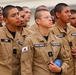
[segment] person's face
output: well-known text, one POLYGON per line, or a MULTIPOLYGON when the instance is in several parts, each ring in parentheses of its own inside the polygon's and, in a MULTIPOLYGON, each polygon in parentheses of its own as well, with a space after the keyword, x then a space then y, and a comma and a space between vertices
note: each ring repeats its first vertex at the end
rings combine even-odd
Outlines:
POLYGON ((28 8, 24 8, 25 14, 25 21, 28 22, 29 22, 31 13, 31 10, 28 8))
POLYGON ((20 18, 19 13, 17 9, 18 8, 14 8, 10 10, 9 9, 8 15, 6 19, 6 24, 12 25, 15 26, 19 26, 20 24, 20 18))
POLYGON ((38 25, 43 27, 48 28, 52 27, 52 24, 53 22, 49 11, 44 11, 40 13, 42 14, 41 15, 40 19, 38 19, 35 21, 39 24, 38 25))
POLYGON ((57 13, 57 16, 60 21, 64 23, 68 23, 70 20, 71 13, 70 12, 70 8, 68 7, 63 7, 62 11, 57 13))
POLYGON ((19 13, 20 17, 20 25, 22 28, 25 24, 25 12, 24 11, 20 11, 19 13))
POLYGON ((75 14, 71 14, 70 23, 72 26, 76 27, 76 12, 75 14))
POLYGON ((2 10, 0 7, 0 23, 1 25, 3 21, 3 17, 2 10))

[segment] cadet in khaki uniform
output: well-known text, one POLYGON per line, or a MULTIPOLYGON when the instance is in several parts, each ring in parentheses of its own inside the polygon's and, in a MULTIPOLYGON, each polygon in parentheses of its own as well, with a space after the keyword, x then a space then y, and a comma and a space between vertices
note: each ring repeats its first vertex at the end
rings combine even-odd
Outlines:
POLYGON ((44 9, 45 10, 40 10, 35 13, 35 20, 38 25, 38 27, 37 31, 29 36, 25 39, 24 44, 22 49, 21 60, 21 75, 55 75, 57 73, 65 75, 67 72, 68 64, 69 60, 69 56, 63 46, 62 42, 58 37, 54 36, 52 32, 49 32, 49 29, 52 25, 52 21, 50 13, 48 10, 44 9), (58 58, 60 58, 63 62, 62 61, 62 66, 60 67, 56 65, 53 62, 58 58))
POLYGON ((24 27, 23 27, 25 24, 25 13, 22 7, 18 6, 15 7, 18 9, 20 17, 20 24, 21 25, 17 26, 17 30, 20 34, 22 38, 22 39, 24 43, 25 38, 34 32, 32 31, 31 30, 24 27))
POLYGON ((71 12, 70 14, 70 9, 67 4, 63 3, 59 3, 61 4, 57 4, 54 9, 55 13, 56 18, 57 16, 57 21, 53 26, 51 29, 54 34, 58 37, 62 39, 63 42, 66 49, 70 48, 69 49, 68 51, 67 49, 69 56, 70 54, 70 59, 68 71, 67 75, 76 75, 74 69, 75 71, 74 65, 75 67, 74 62, 72 55, 72 51, 71 53, 72 49, 71 50, 72 42, 72 38, 76 36, 76 29, 70 25, 67 25, 67 24, 70 20, 71 12))
POLYGON ((74 27, 76 28, 76 10, 75 9, 71 9, 70 13, 71 12, 70 24, 74 27))
MULTIPOLYGON (((38 26, 37 24, 34 24, 32 25, 27 28, 28 30, 32 30, 34 32, 37 30, 38 26)), ((35 12, 36 12, 40 10, 47 9, 48 11, 48 9, 45 5, 41 5, 37 7, 35 12)))
POLYGON ((20 75, 20 55, 21 49, 20 49, 22 44, 20 43, 21 41, 20 42, 20 37, 19 33, 16 32, 16 29, 19 24, 20 24, 19 19, 20 19, 18 9, 17 11, 17 7, 16 9, 13 5, 8 5, 4 7, 3 12, 4 21, 6 24, 4 27, 0 28, 0 75, 20 75))
POLYGON ((26 23, 30 21, 31 13, 31 11, 29 7, 25 6, 23 8, 26 16, 25 17, 25 23, 24 27, 28 28, 30 26, 26 23))

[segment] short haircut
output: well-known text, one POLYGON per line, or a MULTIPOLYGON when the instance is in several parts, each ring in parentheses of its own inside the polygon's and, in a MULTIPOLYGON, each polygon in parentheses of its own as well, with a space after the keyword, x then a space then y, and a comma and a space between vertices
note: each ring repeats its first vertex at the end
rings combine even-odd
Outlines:
POLYGON ((23 8, 19 6, 17 6, 15 7, 19 10, 17 11, 23 11, 23 8))
POLYGON ((55 17, 54 10, 53 8, 50 12, 50 13, 53 17, 54 15, 55 17))
POLYGON ((41 16, 41 12, 48 11, 48 12, 50 11, 46 9, 43 9, 36 11, 34 16, 35 18, 35 20, 40 18, 41 16))
POLYGON ((9 9, 10 10, 14 8, 16 8, 16 7, 12 5, 8 5, 4 7, 3 10, 3 17, 7 18, 9 13, 9 9))
POLYGON ((71 14, 76 14, 76 10, 74 9, 72 9, 70 10, 71 14))
POLYGON ((37 7, 35 11, 37 11, 43 9, 41 10, 46 9, 48 10, 48 9, 45 5, 41 5, 37 7))
POLYGON ((24 8, 28 8, 29 10, 29 7, 25 6, 21 7, 24 9, 24 8))
POLYGON ((55 7, 54 9, 54 13, 57 18, 56 13, 57 12, 61 13, 61 12, 63 9, 63 7, 68 7, 68 5, 64 3, 58 3, 55 7))

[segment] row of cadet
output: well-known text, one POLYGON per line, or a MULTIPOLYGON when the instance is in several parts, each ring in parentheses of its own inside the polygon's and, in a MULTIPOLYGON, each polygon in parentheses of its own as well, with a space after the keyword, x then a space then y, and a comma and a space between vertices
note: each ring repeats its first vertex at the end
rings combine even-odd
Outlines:
POLYGON ((58 3, 50 12, 49 10, 45 5, 41 5, 36 8, 34 16, 35 22, 35 24, 31 26, 30 26, 26 23, 29 22, 31 13, 30 9, 27 7, 23 7, 11 5, 7 5, 3 8, 0 8, 0 46, 0 75, 76 75, 76 27, 76 10, 74 9, 71 10, 69 6, 65 3, 58 3), (4 20, 5 25, 3 26, 2 27, 2 23, 4 20))

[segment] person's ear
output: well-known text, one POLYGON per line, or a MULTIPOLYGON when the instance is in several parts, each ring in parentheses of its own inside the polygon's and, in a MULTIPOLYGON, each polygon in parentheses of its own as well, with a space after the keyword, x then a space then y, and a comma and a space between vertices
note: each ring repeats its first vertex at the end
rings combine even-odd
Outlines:
POLYGON ((40 24, 40 19, 36 19, 36 23, 39 24, 40 24))
POLYGON ((7 24, 8 23, 8 19, 7 18, 3 18, 3 21, 7 24))
POLYGON ((58 12, 56 12, 56 17, 59 18, 60 17, 60 13, 58 12))

